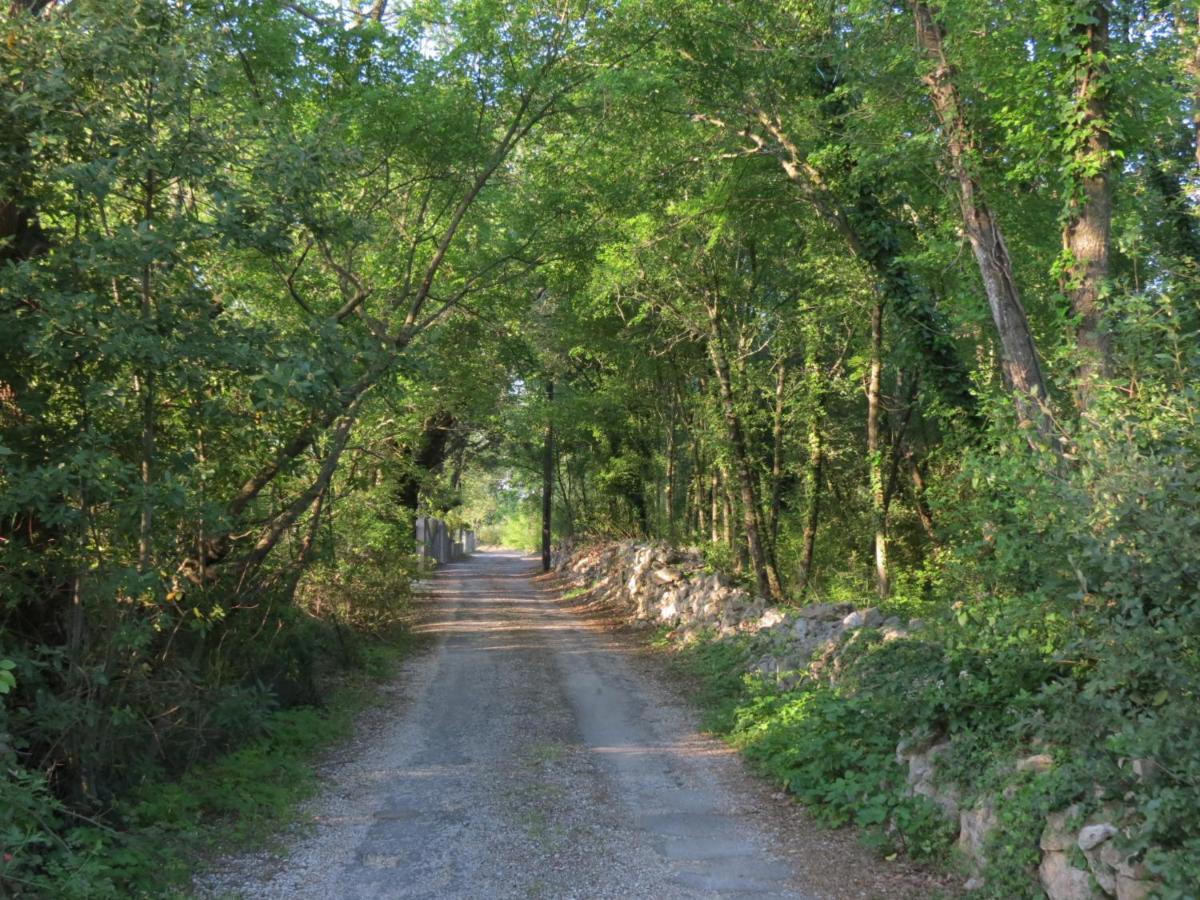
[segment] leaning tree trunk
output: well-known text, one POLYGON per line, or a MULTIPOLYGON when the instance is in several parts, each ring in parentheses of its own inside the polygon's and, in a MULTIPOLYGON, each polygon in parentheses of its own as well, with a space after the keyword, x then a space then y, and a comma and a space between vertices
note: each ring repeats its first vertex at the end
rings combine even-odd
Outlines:
POLYGON ((1021 425, 1032 427, 1042 442, 1056 450, 1062 451, 1055 436, 1048 406, 1049 393, 1027 316, 1019 295, 1009 254, 1000 226, 985 198, 970 164, 977 147, 954 78, 954 71, 944 54, 942 26, 936 21, 931 5, 921 0, 914 0, 913 7, 918 44, 931 65, 923 78, 944 133, 952 172, 958 183, 960 204, 964 227, 979 269, 993 320, 999 336, 1003 370, 1021 425))
POLYGON ((283 536, 292 526, 328 488, 346 447, 361 406, 361 399, 351 405, 340 418, 330 437, 330 445, 314 482, 273 518, 261 532, 253 548, 241 561, 240 583, 248 583, 283 536))
POLYGON ((839 199, 825 174, 807 158, 802 149, 787 133, 778 117, 758 108, 754 114, 767 133, 779 146, 778 158, 786 175, 820 216, 842 237, 851 253, 865 263, 873 273, 877 288, 886 294, 896 314, 907 326, 909 336, 916 344, 923 367, 929 371, 931 381, 949 405, 961 410, 973 421, 978 420, 978 403, 969 388, 969 376, 958 354, 945 319, 905 257, 903 235, 908 230, 887 211, 871 184, 861 183, 848 202, 839 199))

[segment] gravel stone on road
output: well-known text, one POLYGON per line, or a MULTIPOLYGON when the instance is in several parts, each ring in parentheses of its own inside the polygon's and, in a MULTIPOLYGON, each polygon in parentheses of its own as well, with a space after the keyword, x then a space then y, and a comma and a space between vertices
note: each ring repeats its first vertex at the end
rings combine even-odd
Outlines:
POLYGON ((434 636, 433 647, 408 659, 389 688, 389 704, 364 716, 356 737, 322 767, 327 788, 305 808, 313 827, 294 837, 285 851, 222 859, 193 883, 198 896, 261 898, 688 898, 722 897, 827 898, 928 896, 929 882, 902 867, 890 873, 847 835, 816 829, 796 806, 775 796, 721 743, 698 734, 694 712, 651 672, 634 642, 595 626, 566 608, 550 580, 537 577, 536 561, 513 552, 491 550, 442 568, 427 583, 429 594, 419 630, 434 636))

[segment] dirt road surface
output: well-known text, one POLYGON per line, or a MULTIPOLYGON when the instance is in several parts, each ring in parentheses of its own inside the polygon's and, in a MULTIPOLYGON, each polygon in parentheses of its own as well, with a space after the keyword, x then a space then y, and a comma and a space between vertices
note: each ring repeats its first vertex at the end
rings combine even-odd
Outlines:
POLYGON ((750 775, 723 745, 696 732, 695 714, 654 673, 634 642, 605 632, 564 607, 549 580, 534 580, 536 561, 511 552, 487 552, 440 569, 430 582, 429 608, 420 628, 434 636, 432 648, 409 659, 390 688, 392 699, 322 771, 328 787, 307 808, 313 824, 284 851, 224 860, 194 884, 200 896, 264 898, 680 898, 721 897, 829 898, 921 896, 928 885, 912 873, 891 872, 847 836, 814 828, 799 810, 750 775))

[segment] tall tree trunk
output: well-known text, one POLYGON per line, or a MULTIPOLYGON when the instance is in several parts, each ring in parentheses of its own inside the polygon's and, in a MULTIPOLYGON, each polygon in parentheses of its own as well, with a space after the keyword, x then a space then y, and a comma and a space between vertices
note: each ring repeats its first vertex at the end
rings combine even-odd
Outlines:
POLYGON ((867 423, 867 444, 873 520, 875 577, 877 594, 882 599, 886 599, 890 592, 890 581, 888 564, 888 547, 884 474, 885 468, 880 430, 883 332, 883 296, 877 293, 871 315, 871 357, 867 391, 868 408, 867 423))
POLYGON ((812 579, 816 536, 819 521, 820 503, 820 480, 823 456, 821 425, 822 414, 820 400, 809 422, 807 440, 808 458, 805 465, 804 482, 807 505, 805 512, 801 557, 800 577, 797 589, 799 599, 803 600, 807 592, 812 579))
POLYGON ((723 531, 720 526, 722 507, 720 486, 721 482, 719 466, 714 462, 710 478, 709 489, 709 497, 711 508, 710 522, 711 526, 710 542, 714 544, 720 543, 724 534, 726 544, 730 543, 728 536, 729 530, 728 514, 726 510, 726 519, 723 531))
MULTIPOLYGON (((138 572, 144 574, 151 567, 154 500, 152 495, 156 420, 155 374, 153 366, 147 365, 141 373, 139 386, 141 394, 141 429, 139 471, 142 492, 138 544, 138 572)), ((145 332, 143 336, 147 341, 154 331, 153 276, 150 263, 142 266, 140 289, 140 322, 145 332)), ((144 227, 150 228, 154 216, 155 178, 151 172, 145 182, 142 214, 144 227)), ((147 106, 152 106, 153 89, 151 85, 147 106)), ((147 122, 147 132, 153 129, 153 119, 147 122)))
POLYGON ((784 411, 788 368, 786 360, 781 360, 776 373, 772 430, 772 451, 771 490, 768 512, 768 533, 772 555, 777 559, 783 484, 784 433, 784 411))
POLYGON ((744 548, 739 548, 736 538, 735 513, 735 503, 730 485, 728 469, 722 464, 720 468, 721 510, 722 525, 721 532, 721 538, 723 543, 729 550, 733 556, 736 571, 741 572, 743 567, 744 548))
POLYGON ((1094 0, 1086 6, 1088 20, 1075 25, 1071 36, 1080 50, 1076 65, 1074 114, 1068 130, 1082 138, 1069 165, 1073 182, 1063 234, 1064 268, 1064 288, 1077 321, 1076 337, 1078 354, 1076 402, 1081 411, 1088 409, 1094 398, 1098 380, 1105 378, 1109 370, 1110 336, 1102 323, 1101 297, 1109 271, 1112 202, 1109 125, 1107 120, 1109 101, 1107 53, 1109 21, 1108 3, 1103 0, 1094 0))
MULTIPOLYGON (((550 571, 551 564, 554 448, 554 431, 548 408, 544 439, 543 456, 542 487, 541 557, 543 571, 550 571)), ((554 380, 548 380, 546 388, 546 398, 549 404, 553 404, 554 394, 554 380)))
POLYGON ((745 434, 737 408, 728 359, 725 352, 719 309, 714 302, 708 305, 710 333, 707 345, 717 383, 729 439, 733 466, 739 490, 743 526, 747 548, 760 595, 774 602, 782 601, 783 593, 778 574, 765 546, 755 479, 751 468, 745 434))
POLYGON ((667 536, 669 542, 673 544, 676 538, 675 501, 675 450, 676 442, 674 412, 673 410, 668 426, 668 431, 666 453, 666 480, 665 493, 667 536))
POLYGON ((722 479, 725 527, 724 531, 726 543, 732 554, 735 574, 742 575, 752 566, 748 543, 745 538, 744 531, 739 525, 738 511, 740 507, 733 480, 728 468, 722 470, 722 479))
POLYGON ((1055 450, 1062 450, 1054 433, 1048 407, 1049 394, 1031 329, 1015 281, 1012 264, 999 224, 985 199, 970 165, 976 147, 954 77, 954 72, 945 55, 943 45, 944 33, 929 4, 920 0, 912 0, 918 44, 931 66, 923 77, 943 130, 952 171, 957 182, 963 223, 981 274, 992 317, 999 336, 1003 371, 1022 427, 1033 427, 1041 441, 1055 450))

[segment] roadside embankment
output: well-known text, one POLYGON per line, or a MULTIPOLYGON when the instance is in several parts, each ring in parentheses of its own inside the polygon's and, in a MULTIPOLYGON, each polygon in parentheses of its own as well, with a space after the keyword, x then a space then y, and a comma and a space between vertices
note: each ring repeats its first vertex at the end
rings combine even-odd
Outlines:
POLYGON ((796 608, 772 606, 726 576, 708 570, 697 552, 626 540, 559 547, 553 566, 571 590, 614 608, 628 621, 663 630, 660 643, 676 653, 709 713, 709 723, 830 825, 856 823, 884 857, 904 854, 961 870, 965 890, 992 897, 1046 896, 1054 900, 1136 900, 1152 896, 1187 897, 1187 862, 1177 849, 1146 846, 1146 792, 1154 789, 1161 776, 1150 759, 1128 759, 1111 768, 1093 735, 1070 731, 1053 703, 1071 688, 1038 649, 1018 645, 994 651, 975 645, 951 625, 927 623, 845 603, 822 603, 796 608))

